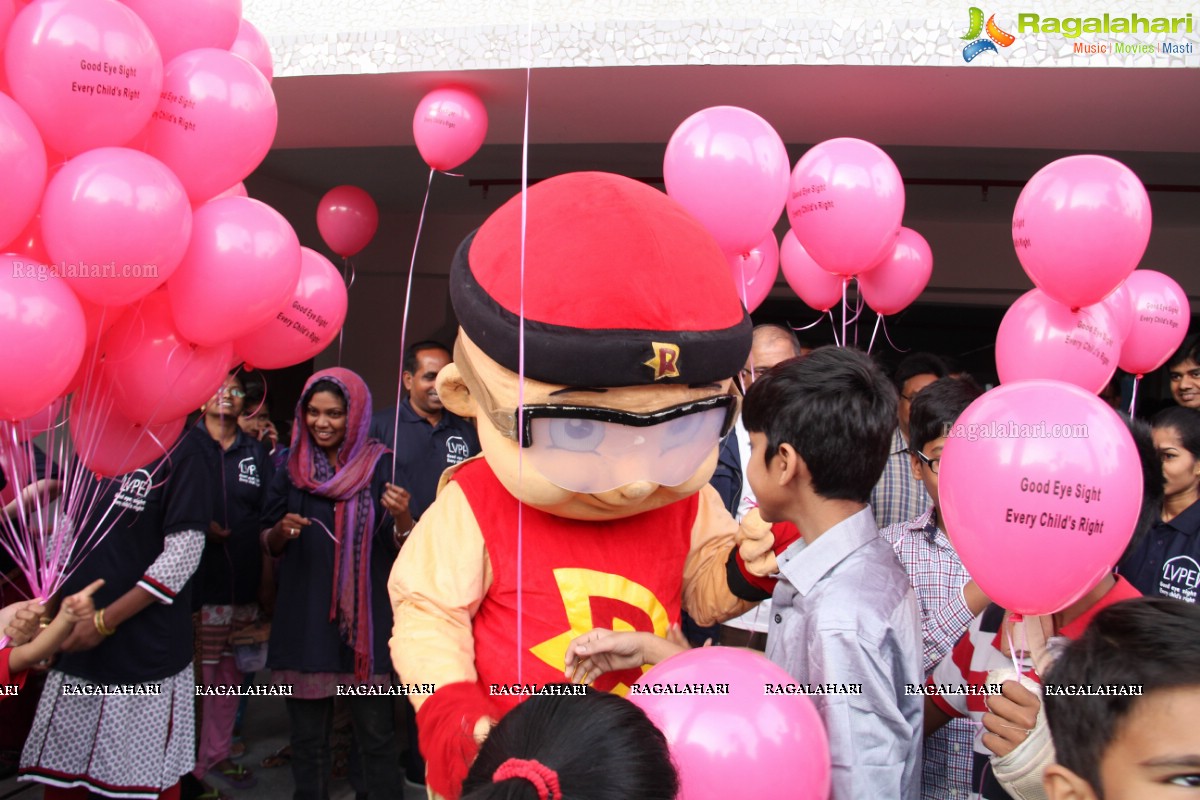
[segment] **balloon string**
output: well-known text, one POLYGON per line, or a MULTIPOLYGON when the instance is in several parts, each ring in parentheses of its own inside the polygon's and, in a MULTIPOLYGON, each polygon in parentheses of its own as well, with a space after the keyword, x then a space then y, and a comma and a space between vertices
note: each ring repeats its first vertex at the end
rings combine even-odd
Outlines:
POLYGON ((1129 409, 1129 416, 1132 420, 1134 418, 1137 396, 1138 387, 1143 375, 1140 373, 1135 375, 1131 395, 1131 399, 1129 409))
MULTIPOLYGON (((428 175, 426 191, 418 220, 407 279, 400 334, 400 344, 396 399, 392 444, 393 450, 397 447, 401 403, 403 394, 403 380, 407 327, 411 305, 413 279, 415 271, 415 263, 427 210, 435 170, 431 168, 428 175)), ((397 461, 393 454, 392 482, 395 483, 398 468, 397 461)))
POLYGON ((837 323, 831 308, 827 312, 831 324, 833 337, 836 346, 842 346, 838 338, 837 323))
MULTIPOLYGON (((529 0, 526 34, 527 58, 521 161, 521 217, 519 271, 518 369, 518 389, 517 424, 518 436, 523 436, 525 359, 525 277, 526 255, 529 135, 531 83, 533 55, 532 31, 534 10, 533 0, 529 0)), ((516 593, 517 618, 516 627, 516 659, 518 684, 523 682, 523 516, 524 503, 518 499, 516 560, 517 558, 516 593)), ((518 448, 517 483, 519 490, 523 483, 523 448, 518 448)))
POLYGON ((847 343, 847 295, 849 279, 843 277, 842 286, 842 316, 841 341, 839 346, 845 347, 847 343))
POLYGON ((883 319, 883 315, 877 315, 876 321, 868 347, 866 353, 870 354, 873 348, 874 342, 881 325, 883 319))
POLYGON ((888 344, 897 352, 902 353, 910 352, 910 350, 902 349, 895 345, 890 338, 890 334, 888 333, 886 320, 882 320, 882 324, 881 326, 888 344))
POLYGON ((788 325, 793 331, 805 331, 810 329, 821 323, 825 320, 825 315, 822 313, 814 322, 803 326, 792 326, 789 322, 788 325))

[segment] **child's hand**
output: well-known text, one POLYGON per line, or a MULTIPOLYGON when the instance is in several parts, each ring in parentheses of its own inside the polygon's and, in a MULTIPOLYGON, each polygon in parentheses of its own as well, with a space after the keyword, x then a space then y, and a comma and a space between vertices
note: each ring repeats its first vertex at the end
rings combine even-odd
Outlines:
POLYGON ((72 624, 84 620, 91 620, 96 611, 92 597, 95 592, 105 584, 104 579, 97 579, 81 591, 63 599, 59 612, 59 616, 64 618, 72 624))
POLYGON ((41 615, 45 613, 45 606, 35 600, 29 600, 15 603, 0 609, 0 633, 9 638, 11 646, 19 646, 31 640, 36 634, 39 628, 41 615))
POLYGON ((986 701, 989 711, 984 715, 982 722, 987 732, 982 736, 982 743, 998 756, 1006 756, 1028 739, 1037 725, 1041 701, 1040 697, 1028 688, 1014 680, 1003 681, 1002 695, 989 696, 986 701))

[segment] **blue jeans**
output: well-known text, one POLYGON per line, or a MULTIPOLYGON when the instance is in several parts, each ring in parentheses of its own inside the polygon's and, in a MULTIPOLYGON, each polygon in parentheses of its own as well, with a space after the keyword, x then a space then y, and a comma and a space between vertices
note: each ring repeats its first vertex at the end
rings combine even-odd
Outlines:
MULTIPOLYGON (((362 767, 362 781, 369 800, 402 800, 403 790, 394 726, 392 696, 351 696, 347 699, 353 725, 355 742, 362 767)), ((292 769, 295 786, 293 800, 328 800, 332 758, 330 743, 334 697, 312 700, 288 698, 286 702, 291 723, 292 769)))

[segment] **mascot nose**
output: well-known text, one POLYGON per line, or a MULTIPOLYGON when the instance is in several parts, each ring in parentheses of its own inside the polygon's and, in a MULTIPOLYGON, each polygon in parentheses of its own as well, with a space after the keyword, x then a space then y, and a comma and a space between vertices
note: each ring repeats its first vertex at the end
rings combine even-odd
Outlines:
POLYGON ((639 481, 622 486, 618 491, 622 498, 633 501, 644 499, 652 493, 658 488, 658 484, 648 481, 639 481))

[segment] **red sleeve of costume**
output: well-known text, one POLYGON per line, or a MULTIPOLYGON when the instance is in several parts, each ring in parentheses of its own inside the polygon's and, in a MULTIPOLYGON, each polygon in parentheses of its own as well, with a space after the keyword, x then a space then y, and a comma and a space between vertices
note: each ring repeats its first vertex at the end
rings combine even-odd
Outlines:
MULTIPOLYGON (((731 590, 741 598, 751 600, 762 600, 772 595, 776 582, 774 578, 755 575, 748 570, 741 557, 739 550, 735 547, 731 554, 729 575, 731 590), (762 592, 761 596, 748 596, 749 593, 762 592)), ((773 523, 771 528, 775 538, 773 551, 777 556, 800 537, 800 533, 794 524, 790 522, 773 523)))
POLYGON ((427 764, 427 784, 432 791, 446 800, 457 800, 461 793, 461 788, 479 748, 474 736, 474 726, 480 718, 489 717, 494 720, 499 716, 481 686, 473 682, 459 682, 442 686, 424 701, 417 713, 420 750, 427 764))
POLYGON ((0 702, 2 702, 8 693, 4 688, 13 685, 19 687, 17 691, 24 686, 28 671, 22 670, 14 675, 10 673, 9 666, 10 658, 13 648, 7 647, 0 650, 0 702))

